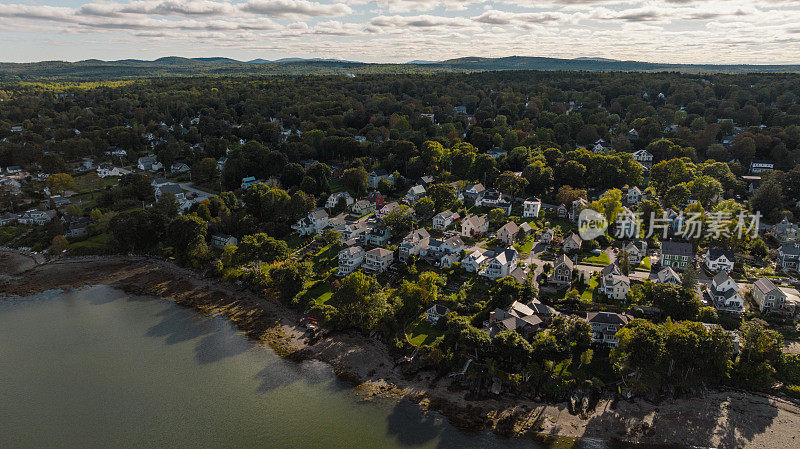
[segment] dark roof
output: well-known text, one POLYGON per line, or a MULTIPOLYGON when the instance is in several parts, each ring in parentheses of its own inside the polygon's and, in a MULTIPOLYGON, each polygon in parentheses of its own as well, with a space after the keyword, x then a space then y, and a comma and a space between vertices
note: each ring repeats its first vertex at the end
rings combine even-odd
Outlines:
POLYGON ((771 280, 767 278, 760 278, 754 282, 754 287, 760 290, 765 293, 777 288, 771 280))
POLYGON ((734 251, 730 249, 726 249, 713 247, 708 249, 708 257, 712 260, 716 260, 720 258, 723 254, 728 260, 733 261, 735 256, 734 255, 734 251))
POLYGON ((779 248, 779 252, 781 252, 787 255, 792 256, 800 256, 800 246, 794 244, 791 244, 787 245, 783 245, 779 248))
POLYGON ((664 241, 661 247, 662 254, 669 254, 685 256, 692 256, 692 245, 686 242, 664 241))
POLYGON ((611 312, 604 312, 588 312, 587 317, 587 321, 591 323, 599 323, 610 324, 625 325, 634 318, 629 315, 613 313, 611 312))

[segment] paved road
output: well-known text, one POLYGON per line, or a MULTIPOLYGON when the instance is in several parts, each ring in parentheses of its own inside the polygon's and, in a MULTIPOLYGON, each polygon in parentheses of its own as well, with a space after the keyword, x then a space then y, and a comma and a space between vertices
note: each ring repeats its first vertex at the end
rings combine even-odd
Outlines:
POLYGON ((187 183, 183 183, 179 184, 182 189, 195 193, 200 197, 203 198, 209 198, 213 196, 214 195, 199 189, 193 187, 193 183, 189 182, 185 182, 187 183))

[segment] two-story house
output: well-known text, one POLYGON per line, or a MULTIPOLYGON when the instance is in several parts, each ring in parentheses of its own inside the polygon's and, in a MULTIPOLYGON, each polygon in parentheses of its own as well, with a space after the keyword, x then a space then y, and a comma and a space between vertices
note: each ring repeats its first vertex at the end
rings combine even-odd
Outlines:
POLYGON ((338 205, 341 200, 346 208, 354 204, 354 198, 347 192, 337 192, 330 195, 326 201, 325 206, 328 209, 333 209, 338 205))
POLYGON ((363 240, 364 244, 368 245, 377 246, 386 246, 389 242, 392 236, 391 232, 391 228, 381 225, 369 227, 368 232, 364 235, 363 240))
POLYGON ((320 234, 327 226, 329 217, 327 213, 324 209, 319 208, 311 212, 305 217, 301 219, 290 227, 302 236, 320 234))
POLYGON ((680 270, 686 269, 690 263, 693 263, 693 257, 692 245, 686 242, 664 241, 661 245, 661 249, 660 262, 662 267, 671 267, 680 270))
POLYGON ((32 209, 25 212, 17 219, 18 223, 26 225, 37 225, 41 226, 46 224, 53 220, 57 215, 56 211, 52 210, 41 211, 41 210, 32 209))
POLYGON ((653 155, 646 150, 639 150, 632 153, 632 157, 635 161, 640 163, 644 167, 647 169, 651 168, 653 160, 653 155))
POLYGON ((800 235, 800 227, 796 224, 790 222, 785 215, 781 221, 770 228, 770 235, 782 244, 792 243, 797 242, 800 235))
POLYGON ((565 253, 573 253, 579 251, 582 245, 582 240, 579 235, 573 233, 562 242, 562 248, 565 253))
POLYGON ((579 199, 573 201, 570 208, 568 217, 572 222, 577 223, 579 219, 580 212, 589 205, 588 204, 587 200, 582 198, 577 198, 579 199))
POLYGON ((635 267, 647 256, 647 244, 646 240, 642 239, 634 239, 624 244, 622 249, 623 253, 627 254, 629 264, 635 267))
POLYGON ((753 299, 758 306, 761 312, 779 312, 786 307, 787 296, 785 292, 777 287, 769 278, 760 278, 754 282, 752 292, 753 299))
POLYGON ((779 247, 777 253, 777 267, 786 272, 792 272, 797 271, 800 266, 800 246, 796 242, 791 244, 785 244, 779 247))
POLYGON ((363 216, 369 214, 375 210, 375 206, 372 202, 365 200, 359 200, 352 204, 350 208, 351 213, 355 216, 363 216))
POLYGON ((446 210, 439 213, 434 216, 432 220, 433 224, 432 226, 434 230, 443 231, 449 226, 460 218, 459 214, 450 210, 446 210))
POLYGON ((664 267, 656 274, 653 280, 656 283, 670 283, 676 285, 681 285, 681 280, 677 272, 673 268, 669 267, 664 267))
POLYGON ((486 191, 485 187, 480 183, 475 184, 468 184, 465 188, 462 194, 463 194, 464 199, 469 201, 474 202, 486 191))
POLYGON ((490 279, 498 279, 508 276, 516 268, 518 261, 518 254, 516 250, 512 248, 505 249, 498 249, 487 262, 483 269, 478 273, 481 275, 490 279))
POLYGON ((399 206, 399 202, 393 201, 383 205, 383 206, 378 209, 376 209, 375 214, 376 218, 380 219, 384 218, 396 208, 399 206))
POLYGON ((413 230, 407 235, 403 239, 398 248, 398 260, 402 263, 406 263, 411 256, 420 256, 421 251, 426 248, 430 239, 430 234, 423 228, 413 230))
POLYGON ((213 247, 220 248, 224 248, 231 245, 238 245, 238 240, 234 237, 230 235, 224 234, 218 233, 220 234, 213 234, 211 237, 211 243, 213 247))
POLYGON ((599 291, 607 296, 607 297, 618 300, 624 300, 630 290, 630 280, 628 276, 624 275, 619 267, 615 262, 607 266, 601 271, 599 291))
POLYGON ((733 270, 735 261, 733 250, 715 247, 711 247, 707 252, 704 259, 704 263, 707 269, 713 272, 723 271, 730 272, 733 270))
POLYGON ((394 185, 394 177, 385 170, 379 169, 380 170, 375 170, 369 173, 368 180, 369 187, 373 189, 377 189, 379 185, 381 180, 386 180, 390 185, 394 185))
POLYGON ((488 232, 489 223, 486 215, 476 215, 472 214, 467 216, 460 222, 461 230, 461 237, 478 237, 488 232))
POLYGON ((497 232, 497 238, 507 246, 513 245, 517 238, 517 234, 519 231, 519 227, 513 222, 508 222, 500 228, 497 232))
POLYGON ((553 270, 548 279, 549 283, 553 284, 559 287, 565 287, 570 285, 572 281, 572 274, 574 266, 573 261, 563 254, 555 258, 553 270))
POLYGON ((629 205, 637 205, 641 202, 642 198, 642 191, 636 186, 632 186, 627 191, 626 200, 629 205))
POLYGON ((601 311, 599 312, 588 312, 585 319, 590 325, 592 329, 592 337, 594 342, 612 348, 617 347, 618 341, 616 333, 634 318, 629 315, 601 311))
POLYGON ((460 259, 460 254, 464 247, 463 241, 457 236, 452 236, 442 239, 429 239, 427 247, 421 249, 420 254, 424 259, 433 265, 437 266, 448 267, 460 259))
POLYGON ((410 204, 414 204, 415 203, 426 195, 426 190, 424 186, 418 184, 411 187, 408 191, 405 196, 405 201, 410 204))
POLYGON ((769 171, 774 169, 774 162, 767 160, 753 160, 750 165, 750 173, 756 175, 754 174, 759 174, 764 172, 769 171))
POLYGON ((383 248, 373 248, 365 253, 365 257, 363 265, 365 270, 374 273, 381 273, 387 270, 391 266, 394 255, 393 251, 383 248))
POLYGON ((337 276, 346 276, 352 273, 364 262, 365 256, 365 250, 360 246, 350 246, 352 247, 345 248, 339 251, 338 256, 338 260, 339 266, 337 272, 337 276))
POLYGON ((739 293, 739 286, 730 276, 727 271, 721 271, 712 278, 712 282, 708 289, 709 296, 711 297, 716 308, 721 310, 737 312, 742 312, 744 309, 744 302, 739 293))
POLYGON ((462 267, 468 272, 472 272, 476 273, 481 271, 484 267, 491 257, 486 257, 492 255, 492 252, 484 250, 478 249, 467 255, 462 259, 462 267))
POLYGON ((157 171, 163 169, 163 164, 157 161, 157 156, 151 155, 138 158, 137 166, 140 170, 153 171, 157 171))
POLYGON ((542 205, 540 200, 536 198, 530 198, 523 202, 523 218, 534 218, 538 217, 541 210, 542 205))

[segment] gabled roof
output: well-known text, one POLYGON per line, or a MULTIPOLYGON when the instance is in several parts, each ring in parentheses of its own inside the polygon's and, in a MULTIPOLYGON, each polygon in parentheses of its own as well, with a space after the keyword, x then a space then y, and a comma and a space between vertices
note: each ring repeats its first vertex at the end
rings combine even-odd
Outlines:
POLYGON ((374 248, 366 252, 368 253, 365 254, 372 255, 376 255, 380 257, 384 257, 388 255, 391 255, 393 252, 385 248, 383 248, 377 247, 379 248, 374 248))
POLYGON ((693 256, 692 248, 692 244, 685 242, 663 241, 661 247, 662 254, 668 254, 684 256, 693 256))
POLYGON ((591 323, 615 324, 618 325, 623 326, 633 319, 633 317, 629 315, 601 311, 599 312, 588 312, 587 317, 587 321, 591 323))
POLYGON ((610 274, 617 275, 622 275, 622 272, 619 266, 615 263, 611 263, 602 269, 601 274, 604 277, 610 274))
POLYGON ((573 233, 570 236, 565 239, 563 243, 565 244, 570 241, 574 242, 577 245, 581 245, 582 241, 582 240, 577 234, 573 233))
POLYGON ((708 256, 710 260, 717 260, 724 255, 728 260, 733 261, 735 257, 733 250, 713 247, 709 248, 707 256, 708 256))
POLYGON ((499 233, 504 230, 510 234, 513 235, 517 233, 519 229, 519 227, 512 220, 501 227, 497 232, 499 233))
POLYGON ((713 284, 715 285, 719 285, 725 282, 730 279, 731 279, 730 275, 725 271, 723 270, 716 274, 712 279, 713 284))
POLYGON ((773 290, 777 288, 771 280, 767 278, 760 278, 754 282, 754 288, 759 289, 762 293, 766 293, 773 290))
POLYGON ((566 265, 570 270, 572 269, 574 265, 572 261, 566 255, 562 254, 557 258, 556 259, 554 266, 554 268, 558 267, 562 265, 566 265))
POLYGON ((667 282, 667 279, 672 278, 680 280, 680 277, 676 271, 670 267, 663 267, 657 274, 657 278, 658 282, 662 283, 667 282))

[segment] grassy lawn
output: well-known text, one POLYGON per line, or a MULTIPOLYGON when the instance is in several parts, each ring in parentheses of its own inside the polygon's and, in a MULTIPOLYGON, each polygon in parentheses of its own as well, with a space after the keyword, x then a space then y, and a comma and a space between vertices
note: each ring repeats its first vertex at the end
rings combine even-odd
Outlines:
POLYGON ((293 251, 298 249, 306 243, 308 239, 305 239, 296 232, 294 232, 284 239, 287 244, 288 248, 293 251))
POLYGON ((99 234, 99 235, 91 237, 87 239, 70 244, 69 249, 73 252, 77 252, 81 254, 85 254, 102 253, 110 248, 111 237, 110 234, 99 234))
POLYGON ((581 301, 586 302, 595 302, 594 299, 595 294, 597 294, 597 289, 599 286, 599 282, 597 278, 592 278, 586 283, 588 284, 585 290, 581 292, 581 301))
POLYGON ((650 272, 651 270, 651 260, 649 256, 648 256, 644 258, 643 258, 639 265, 638 265, 636 269, 637 271, 641 271, 650 272))
POLYGON ((306 291, 305 296, 317 304, 323 304, 327 303, 330 299, 332 295, 332 288, 330 283, 330 279, 326 279, 319 281, 317 281, 315 285, 306 291))
POLYGON ((436 339, 440 337, 443 333, 431 326, 424 316, 419 318, 409 326, 406 336, 407 339, 413 346, 418 347, 429 345, 433 343, 436 339))
POLYGON ((27 231, 28 228, 21 226, 5 226, 0 228, 0 244, 4 245, 13 240, 13 239, 27 231))
POLYGON ((525 240, 527 241, 514 245, 517 250, 520 254, 529 254, 533 247, 535 243, 535 239, 532 235, 525 240))
POLYGON ((599 255, 595 256, 590 256, 583 259, 581 263, 590 265, 605 266, 611 262, 607 253, 604 252, 599 255))
POLYGON ((116 185, 119 181, 119 179, 115 177, 100 178, 95 172, 90 172, 85 174, 74 177, 75 182, 77 189, 77 193, 84 193, 103 189, 106 187, 116 185))

